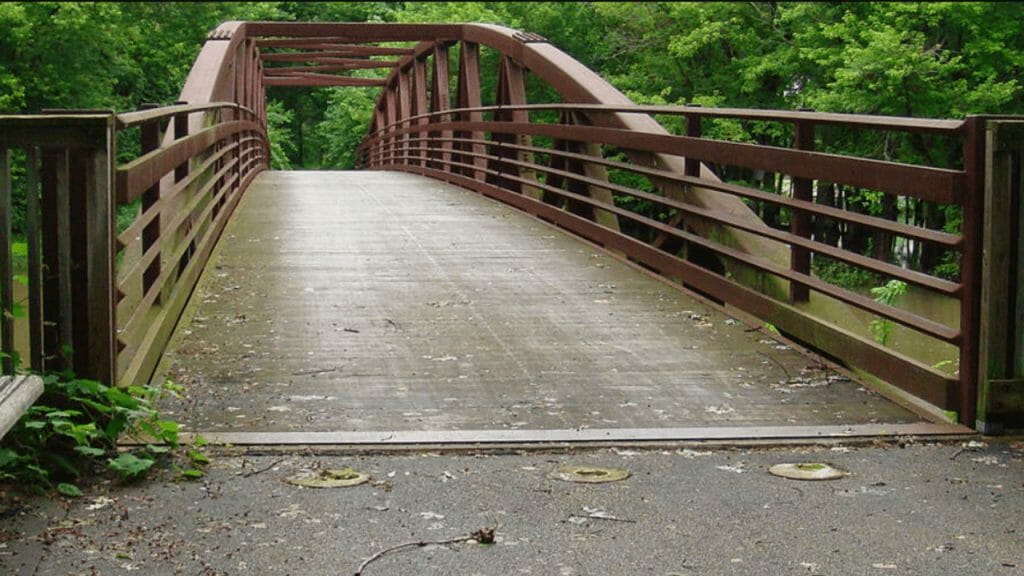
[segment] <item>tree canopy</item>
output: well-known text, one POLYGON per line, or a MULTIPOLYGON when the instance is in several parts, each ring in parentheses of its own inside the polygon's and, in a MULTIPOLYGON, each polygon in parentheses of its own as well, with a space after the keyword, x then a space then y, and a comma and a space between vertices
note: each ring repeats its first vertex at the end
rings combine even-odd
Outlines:
MULTIPOLYGON (((19 2, 0 4, 0 113, 32 112, 47 108, 97 108, 132 109, 145 102, 172 103, 208 31, 227 19, 377 22, 474 22, 493 23, 536 32, 599 73, 637 102, 790 109, 806 107, 824 111, 957 118, 974 113, 1024 113, 1024 94, 1020 81, 1024 60, 1024 4, 995 2, 907 2, 903 3, 731 2, 691 3, 659 2, 342 2, 156 3, 19 2)), ((362 137, 374 92, 363 89, 273 89, 270 98, 281 103, 275 118, 281 161, 297 167, 348 167, 353 160, 350 147, 362 137)), ((766 135, 744 134, 747 139, 763 140, 766 135)))

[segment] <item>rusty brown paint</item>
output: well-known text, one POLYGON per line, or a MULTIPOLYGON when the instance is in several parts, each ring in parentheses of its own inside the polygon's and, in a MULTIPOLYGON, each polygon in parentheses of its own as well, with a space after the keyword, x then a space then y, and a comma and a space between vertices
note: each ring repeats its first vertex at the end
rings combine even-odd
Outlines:
POLYGON ((118 202, 122 204, 130 202, 138 196, 139 192, 156 183, 168 173, 187 160, 205 151, 219 141, 243 132, 262 132, 261 127, 253 122, 238 120, 221 123, 178 140, 167 146, 152 151, 118 168, 117 177, 118 202))
POLYGON ((964 143, 964 163, 967 176, 967 191, 964 199, 962 233, 966 244, 960 262, 963 291, 961 299, 961 316, 960 323, 963 328, 963 340, 960 346, 960 361, 961 385, 958 401, 959 421, 974 426, 977 409, 978 389, 978 379, 980 375, 980 312, 981 248, 983 244, 982 227, 982 217, 984 208, 985 146, 986 117, 972 116, 966 120, 967 136, 964 143))
MULTIPOLYGON (((798 150, 813 151, 815 147, 814 137, 815 137, 814 125, 808 121, 796 122, 794 127, 793 148, 798 150)), ((811 215, 801 209, 797 209, 792 211, 790 231, 793 235, 804 238, 810 238, 813 232, 811 215)), ((792 244, 791 249, 791 270, 803 274, 811 274, 811 251, 798 244, 792 244)), ((808 203, 813 203, 813 180, 805 178, 794 178, 792 184, 793 199, 808 203)), ((805 302, 809 300, 809 287, 800 283, 790 282, 790 301, 795 302, 805 302)))
MULTIPOLYGON (((964 173, 956 170, 933 168, 815 152, 809 152, 730 142, 651 133, 640 133, 630 130, 589 126, 567 126, 502 122, 449 121, 438 123, 446 128, 460 132, 477 132, 490 131, 609 144, 627 149, 692 158, 729 165, 738 165, 756 169, 772 170, 803 178, 836 181, 893 194, 907 195, 930 201, 944 203, 958 203, 965 183, 964 173)), ((389 132, 394 136, 411 130, 407 128, 396 128, 389 132)))

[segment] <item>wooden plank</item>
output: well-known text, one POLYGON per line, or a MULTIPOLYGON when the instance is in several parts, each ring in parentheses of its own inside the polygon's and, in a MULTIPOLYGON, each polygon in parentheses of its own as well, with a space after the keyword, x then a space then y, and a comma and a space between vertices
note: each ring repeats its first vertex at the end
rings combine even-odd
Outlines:
POLYGON ((13 374, 14 366, 11 356, 15 353, 14 342, 13 306, 12 233, 11 227, 12 195, 11 156, 9 149, 0 148, 0 252, 0 299, 0 351, 5 355, 0 362, 0 370, 4 374, 13 374))
POLYGON ((58 348, 55 352, 61 356, 66 367, 72 360, 71 356, 64 353, 64 348, 72 346, 73 338, 74 310, 72 306, 72 241, 71 230, 72 226, 71 209, 71 158, 68 150, 63 150, 55 157, 56 189, 57 244, 59 309, 58 324, 58 348))
POLYGON ((0 439, 17 423, 21 417, 41 395, 44 389, 43 380, 37 376, 0 376, 0 439))
POLYGON ((108 138, 105 147, 91 150, 87 158, 86 179, 86 240, 88 248, 86 265, 87 271, 87 301, 88 367, 81 375, 107 383, 114 383, 116 375, 116 352, 114 308, 115 296, 114 251, 115 213, 115 196, 113 188, 114 138, 113 117, 109 117, 107 126, 108 138))
POLYGON ((958 410, 962 422, 974 426, 978 405, 980 366, 980 313, 983 234, 983 209, 985 180, 986 132, 987 122, 983 116, 973 116, 968 118, 965 125, 966 133, 963 151, 967 187, 962 210, 963 216, 961 230, 964 241, 960 264, 962 290, 960 313, 960 324, 963 336, 959 351, 961 387, 958 410))
MULTIPOLYGON (((1015 359, 1014 375, 1024 378, 1024 266, 1017 264, 1016 269, 1014 296, 1016 312, 1014 325, 1016 330, 1014 355, 1015 359)), ((1021 262, 1024 258, 1024 173, 1024 148, 1016 151, 1016 162, 1018 178, 1014 186, 1016 193, 1016 225, 1017 245, 1014 262, 1021 262)))
MULTIPOLYGON (((814 138, 815 134, 814 125, 808 122, 797 122, 794 128, 793 149, 813 151, 815 146, 814 138)), ((790 232, 797 236, 810 239, 812 234, 812 220, 810 214, 802 210, 792 210, 790 232)), ((811 273, 811 253, 807 249, 795 244, 791 246, 791 270, 807 275, 811 273)), ((809 203, 813 201, 813 180, 802 178, 792 178, 792 195, 794 199, 809 203)), ((790 301, 795 302, 805 302, 809 300, 810 292, 808 286, 795 282, 790 282, 790 301)))
POLYGON ((26 182, 26 239, 28 251, 28 300, 30 365, 33 370, 41 372, 44 368, 43 363, 44 344, 43 339, 42 288, 42 258, 40 242, 41 236, 39 150, 31 146, 27 151, 26 182))

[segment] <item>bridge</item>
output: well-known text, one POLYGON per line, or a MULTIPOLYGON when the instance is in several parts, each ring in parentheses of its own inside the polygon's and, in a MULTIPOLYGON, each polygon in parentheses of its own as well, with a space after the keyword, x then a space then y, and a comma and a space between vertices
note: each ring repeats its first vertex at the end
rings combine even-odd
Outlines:
POLYGON ((127 387, 169 377, 184 386, 184 397, 169 406, 194 431, 231 443, 311 444, 451 443, 833 437, 997 431, 1020 423, 1024 368, 1020 147, 1021 118, 982 116, 945 120, 789 111, 639 105, 540 36, 488 25, 438 25, 226 22, 209 35, 175 104, 130 111, 64 110, 0 118, 0 228, 4 372, 13 375, 19 340, 31 371, 68 370, 127 387), (377 86, 382 88, 360 154, 362 170, 347 172, 271 172, 264 93, 269 86, 377 86), (868 271, 941 303, 942 311, 909 308, 823 279, 811 265, 821 259, 868 271), (819 200, 835 185, 874 191, 898 205, 961 213, 957 229, 937 229, 892 213, 870 214, 819 200), (887 246, 929 247, 957 264, 957 274, 944 277, 896 263, 886 248, 867 255, 821 233, 828 226, 888 239, 887 246), (27 192, 27 322, 16 323, 11 258, 12 171, 22 169, 27 192), (724 121, 766 123, 792 134, 789 149, 728 140, 713 129, 724 121), (953 147, 958 157, 914 164, 891 157, 889 143, 901 138, 953 147), (838 129, 886 144, 880 158, 817 148, 823 134, 838 129), (762 215, 783 212, 788 226, 768 225, 762 215), (384 68, 387 77, 351 72, 384 68), (533 92, 550 94, 544 102, 526 100, 533 92))

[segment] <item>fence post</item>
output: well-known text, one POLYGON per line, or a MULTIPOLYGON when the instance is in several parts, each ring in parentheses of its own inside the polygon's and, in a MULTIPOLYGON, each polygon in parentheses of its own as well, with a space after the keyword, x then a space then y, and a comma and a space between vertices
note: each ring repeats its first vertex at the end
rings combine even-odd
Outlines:
POLYGON ((87 233, 86 240, 88 248, 87 272, 88 322, 88 350, 89 364, 83 375, 112 385, 116 384, 117 369, 116 364, 117 346, 116 342, 115 295, 116 276, 114 268, 115 250, 115 218, 116 210, 113 174, 116 160, 115 131, 115 115, 109 114, 97 128, 102 130, 101 143, 89 152, 86 169, 87 211, 87 233))
POLYGON ((0 375, 13 374, 14 364, 11 356, 14 352, 13 295, 11 255, 12 240, 11 223, 12 193, 11 160, 10 150, 0 147, 0 250, 4 250, 0 261, 0 349, 5 355, 0 362, 0 375))
POLYGON ((26 233, 28 264, 28 300, 30 366, 35 371, 43 371, 44 345, 44 334, 42 290, 42 256, 40 244, 41 234, 40 207, 40 189, 39 148, 30 145, 26 151, 26 233))
MULTIPOLYGON (((141 154, 144 155, 160 147, 160 128, 158 120, 144 124, 141 128, 140 140, 141 154)), ((146 254, 152 247, 160 243, 161 219, 159 214, 142 230, 142 253, 146 254)), ((143 274, 143 295, 147 295, 161 274, 162 264, 162 256, 157 256, 146 269, 143 274)), ((144 214, 160 200, 160 182, 158 181, 142 193, 141 202, 141 213, 144 214)), ((157 104, 147 103, 140 106, 140 110, 145 110, 157 108, 157 104)), ((161 300, 161 295, 157 295, 154 304, 159 304, 161 300)))
MULTIPOLYGON (((814 147, 814 126, 811 122, 799 120, 795 122, 793 148, 805 151, 812 151, 814 147)), ((799 237, 810 239, 812 235, 811 215, 801 209, 792 209, 791 214, 790 233, 799 237)), ((791 270, 795 272, 810 275, 811 271, 811 254, 807 248, 791 245, 791 270)), ((813 180, 793 177, 792 182, 793 199, 809 202, 813 202, 813 180)), ((809 289, 807 285, 790 281, 790 301, 795 302, 805 302, 809 300, 809 289)))
POLYGON ((986 118, 979 116, 970 116, 965 120, 964 161, 966 184, 962 209, 963 215, 962 231, 963 245, 960 267, 962 293, 960 319, 961 334, 960 353, 960 387, 957 400, 959 422, 971 426, 978 426, 976 422, 980 363, 979 337, 982 236, 985 175, 985 136, 986 118))
MULTIPOLYGON (((177 114, 173 116, 174 133, 174 139, 179 140, 188 135, 189 131, 188 121, 189 115, 187 112, 177 114)), ((175 176, 174 181, 179 182, 185 178, 189 172, 189 160, 186 160, 175 169, 175 176)), ((173 105, 188 105, 187 101, 176 101, 173 105)))
POLYGON ((987 434, 1000 433, 1005 428, 1024 428, 1024 326, 1024 284, 1019 264, 1024 248, 1024 229, 1021 225, 1024 178, 1021 173, 1024 150, 1024 122, 992 120, 987 122, 985 133, 984 198, 982 236, 982 274, 980 283, 978 413, 976 420, 978 430, 987 434))
MULTIPOLYGON (((188 136, 189 132, 189 112, 183 112, 173 116, 172 120, 174 129, 173 132, 175 140, 179 140, 188 136)), ((178 275, 181 275, 188 264, 195 250, 195 244, 194 240, 189 243, 189 246, 179 259, 178 266, 178 275)), ((174 174, 174 182, 177 183, 188 177, 190 170, 190 160, 186 160, 176 167, 174 174)), ((179 233, 179 235, 186 235, 193 226, 193 216, 190 215, 186 220, 184 227, 184 231, 179 233)), ((183 101, 177 101, 173 104, 177 106, 187 106, 189 102, 183 101)))

